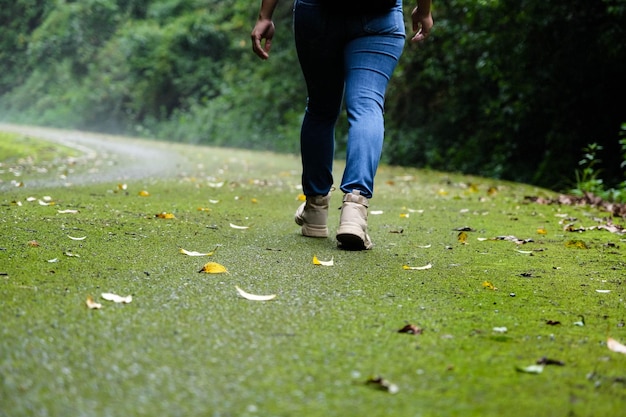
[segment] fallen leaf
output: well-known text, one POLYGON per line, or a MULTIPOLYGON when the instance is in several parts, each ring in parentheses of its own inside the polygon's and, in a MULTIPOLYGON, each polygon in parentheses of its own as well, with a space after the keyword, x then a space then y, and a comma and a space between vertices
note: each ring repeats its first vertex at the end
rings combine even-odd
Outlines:
POLYGON ((581 240, 570 240, 566 242, 565 243, 565 247, 569 248, 580 249, 589 249, 589 248, 585 242, 581 240))
POLYGON ((216 251, 217 247, 212 251, 207 253, 203 253, 195 251, 188 251, 182 248, 179 249, 179 251, 182 255, 183 254, 194 257, 209 256, 210 256, 214 255, 215 251, 216 251))
POLYGON ((399 387, 395 384, 394 384, 387 380, 381 377, 371 377, 366 381, 366 385, 385 391, 391 394, 395 394, 399 392, 399 387))
POLYGON ((75 237, 68 235, 66 236, 72 240, 79 241, 85 240, 87 236, 79 237, 75 237))
POLYGON ((199 272, 203 272, 211 274, 228 273, 227 269, 222 265, 218 263, 214 262, 207 262, 199 272))
POLYGON ((424 266, 414 267, 407 265, 403 265, 403 269, 406 270, 425 270, 430 269, 432 268, 432 264, 430 263, 424 266))
POLYGON ((63 253, 65 254, 64 255, 68 256, 69 257, 80 257, 80 255, 72 253, 73 252, 67 251, 63 253))
POLYGON ((580 315, 580 321, 575 322, 573 323, 574 325, 582 327, 585 326, 584 316, 580 315))
POLYGON ((493 284, 488 281, 484 281, 482 284, 483 288, 493 290, 497 290, 497 289, 493 284))
POLYGON ((314 254, 313 260, 314 261, 312 261, 314 265, 329 266, 333 266, 334 264, 334 259, 332 256, 330 261, 320 261, 314 254))
POLYGON ((94 300, 92 296, 88 296, 86 300, 86 304, 89 309, 99 309, 103 306, 102 305, 94 300))
POLYGON ((111 301, 115 303, 120 303, 127 304, 132 302, 132 295, 129 295, 125 297, 120 296, 116 294, 110 293, 102 293, 101 296, 104 300, 111 301))
POLYGON ((626 346, 614 339, 610 337, 608 337, 607 342, 607 346, 611 351, 619 353, 626 354, 626 346))
POLYGON ((236 225, 232 223, 230 223, 230 227, 234 229, 243 230, 250 228, 247 226, 242 226, 236 225))
POLYGON ((58 258, 54 258, 46 261, 49 263, 57 263, 59 261, 58 258))
POLYGON ((537 231, 538 234, 545 235, 547 234, 547 230, 544 228, 538 228, 537 231))
POLYGON ((407 324, 402 328, 398 330, 398 333, 406 333, 410 334, 419 335, 423 333, 423 329, 418 327, 418 326, 411 324, 407 324))
POLYGON ((127 184, 123 183, 118 183, 117 188, 119 189, 117 190, 123 191, 127 190, 127 184))
POLYGON ((545 357, 543 357, 536 361, 537 366, 538 365, 550 365, 565 366, 565 364, 563 361, 552 359, 545 357))
POLYGON ((161 213, 155 214, 156 219, 157 218, 166 219, 175 219, 175 215, 172 213, 163 212, 161 213))
POLYGON ((65 210, 58 210, 56 211, 60 214, 75 214, 79 212, 80 211, 72 209, 69 209, 65 210))
POLYGON ((562 323, 559 321, 547 320, 546 323, 548 325, 559 325, 562 323))
POLYGON ((458 241, 462 244, 467 244, 467 238, 468 236, 466 232, 464 231, 460 231, 457 237, 458 241))
POLYGON ((400 218, 409 218, 410 216, 410 214, 408 213, 402 213, 398 216, 400 216, 400 218))
POLYGON ((609 293, 612 291, 610 290, 598 289, 594 290, 598 293, 609 293))
POLYGON ((508 331, 507 327, 506 327, 502 326, 504 327, 494 327, 492 330, 497 333, 506 333, 508 331))
POLYGON ((150 195, 149 191, 143 190, 138 193, 138 195, 141 197, 149 197, 150 195))
POLYGON ((255 301, 268 301, 274 299, 276 296, 276 294, 266 295, 257 295, 248 293, 243 290, 239 287, 235 286, 236 289, 239 294, 240 295, 244 298, 248 300, 255 301))
POLYGON ((382 210, 372 210, 374 211, 370 211, 369 214, 374 215, 381 215, 385 212, 382 210))
POLYGON ((28 242, 28 245, 32 247, 38 247, 40 246, 39 242, 35 240, 32 240, 28 242))
POLYGON ((516 367, 516 371, 523 373, 535 374, 539 374, 543 372, 544 366, 545 365, 541 365, 536 364, 525 367, 516 367))
POLYGON ((306 197, 303 193, 299 194, 296 198, 296 200, 303 202, 306 201, 306 197))

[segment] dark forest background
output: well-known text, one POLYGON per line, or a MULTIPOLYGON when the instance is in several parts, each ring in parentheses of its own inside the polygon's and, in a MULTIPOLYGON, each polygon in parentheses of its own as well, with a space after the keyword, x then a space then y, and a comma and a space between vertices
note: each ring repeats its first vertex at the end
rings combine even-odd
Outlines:
MULTIPOLYGON (((262 62, 251 53, 249 35, 257 16, 260 0, 0 0, 0 120, 132 135, 172 141, 298 153, 299 125, 305 103, 305 92, 292 40, 291 21, 292 1, 282 0, 275 15, 277 32, 270 61, 262 62)), ((607 187, 624 181, 623 157, 619 142, 626 116, 626 0, 434 0, 435 27, 429 40, 419 47, 408 44, 390 88, 387 100, 385 162, 525 182, 561 190, 572 186, 585 146, 594 143, 604 148, 597 156, 607 187)), ((345 144, 345 119, 339 121, 337 157, 341 157, 345 144)), ((412 3, 405 1, 407 26, 412 3)))

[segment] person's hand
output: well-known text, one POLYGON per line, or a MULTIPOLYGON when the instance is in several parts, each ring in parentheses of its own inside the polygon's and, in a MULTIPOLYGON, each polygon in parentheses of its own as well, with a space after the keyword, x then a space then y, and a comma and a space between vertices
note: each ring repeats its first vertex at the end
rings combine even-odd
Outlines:
POLYGON ((413 9, 411 14, 412 22, 412 28, 415 33, 410 42, 419 42, 424 40, 428 37, 433 26, 433 20, 432 15, 429 10, 429 12, 425 14, 420 12, 417 7, 413 9))
POLYGON ((275 32, 275 29, 273 21, 268 19, 259 19, 256 24, 251 34, 253 52, 262 59, 268 59, 273 37, 275 32))

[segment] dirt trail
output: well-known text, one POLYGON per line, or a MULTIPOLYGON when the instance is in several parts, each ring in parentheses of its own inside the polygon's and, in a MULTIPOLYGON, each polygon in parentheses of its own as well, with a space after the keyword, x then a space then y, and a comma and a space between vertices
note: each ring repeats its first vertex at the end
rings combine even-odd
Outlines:
MULTIPOLYGON (((56 175, 38 179, 30 179, 26 185, 30 188, 36 188, 54 186, 61 186, 69 184, 76 185, 114 181, 124 181, 155 177, 160 178, 172 177, 185 163, 184 158, 166 143, 92 133, 39 127, 7 124, 0 123, 0 131, 12 132, 46 140, 78 150, 82 154, 74 161, 75 172, 70 174, 65 178, 56 175)), ((12 184, 0 184, 0 190, 4 191, 12 187, 12 184)))

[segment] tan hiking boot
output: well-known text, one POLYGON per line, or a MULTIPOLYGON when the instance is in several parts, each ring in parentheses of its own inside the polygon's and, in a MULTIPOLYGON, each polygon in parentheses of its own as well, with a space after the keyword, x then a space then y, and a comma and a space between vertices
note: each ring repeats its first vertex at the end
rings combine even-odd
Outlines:
POLYGON ((313 197, 307 196, 306 200, 297 210, 295 214, 295 222, 302 227, 302 236, 323 238, 328 237, 327 221, 330 198, 330 193, 324 196, 315 196, 313 197))
POLYGON ((337 233, 337 238, 339 247, 346 250, 366 250, 370 249, 374 246, 367 233, 367 211, 369 204, 368 199, 362 196, 359 190, 355 190, 344 195, 343 204, 341 210, 340 224, 337 233))

